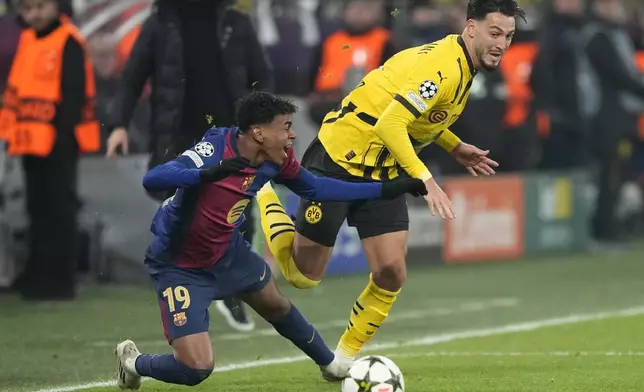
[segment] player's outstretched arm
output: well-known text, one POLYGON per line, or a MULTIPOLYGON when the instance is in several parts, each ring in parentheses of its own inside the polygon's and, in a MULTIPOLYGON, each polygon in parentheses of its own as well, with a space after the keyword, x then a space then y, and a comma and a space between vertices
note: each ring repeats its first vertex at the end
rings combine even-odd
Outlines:
POLYGON ((158 191, 189 187, 197 185, 201 182, 200 173, 200 169, 190 168, 183 163, 177 160, 173 160, 164 164, 156 166, 147 172, 143 179, 143 187, 149 191, 158 191))
POLYGON ((195 186, 205 183, 218 181, 226 177, 235 172, 242 170, 251 164, 246 158, 239 157, 223 160, 218 163, 202 169, 197 168, 191 159, 186 160, 186 156, 183 155, 177 159, 155 167, 146 173, 143 180, 143 185, 145 189, 149 191, 168 190, 195 186))
POLYGON ((284 185, 299 196, 310 200, 323 201, 345 201, 382 198, 385 199, 392 199, 408 193, 415 196, 426 195, 426 191, 425 186, 421 180, 415 179, 400 179, 382 183, 358 183, 348 182, 330 178, 316 176, 304 168, 300 168, 296 176, 292 179, 282 181, 284 185))

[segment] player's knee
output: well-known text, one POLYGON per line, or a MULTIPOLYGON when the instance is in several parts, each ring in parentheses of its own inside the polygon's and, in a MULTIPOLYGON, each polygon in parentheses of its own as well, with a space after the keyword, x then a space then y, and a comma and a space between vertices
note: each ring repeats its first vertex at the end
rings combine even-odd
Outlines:
POLYGON ((207 379, 211 375, 213 371, 213 367, 206 369, 197 369, 191 368, 187 371, 185 375, 185 385, 190 386, 194 386, 198 385, 207 379))
POLYGON ((203 358, 193 357, 191 358, 183 358, 183 360, 176 360, 177 370, 180 375, 180 384, 190 386, 194 386, 200 384, 212 374, 214 366, 213 359, 205 357, 203 358))
POLYGON ((267 320, 275 320, 279 319, 289 312, 291 308, 291 302, 287 298, 280 294, 271 298, 267 301, 261 304, 260 308, 258 309, 261 316, 267 320))
POLYGON ((382 263, 372 274, 373 281, 378 287, 392 291, 396 291, 402 287, 407 278, 407 273, 404 259, 399 260, 393 260, 389 262, 382 263))
POLYGON ((206 356, 195 356, 188 358, 181 358, 180 362, 186 365, 184 366, 194 372, 198 371, 200 369, 211 369, 211 372, 214 367, 214 361, 212 357, 206 356))

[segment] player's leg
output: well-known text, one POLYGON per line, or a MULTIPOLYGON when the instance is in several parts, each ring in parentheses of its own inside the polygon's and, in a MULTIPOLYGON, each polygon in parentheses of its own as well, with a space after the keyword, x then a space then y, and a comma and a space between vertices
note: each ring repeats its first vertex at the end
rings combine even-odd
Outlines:
MULTIPOLYGON (((241 332, 247 332, 252 331, 255 327, 255 323, 246 306, 242 301, 234 296, 230 296, 221 300, 217 300, 215 304, 217 309, 225 318, 230 327, 241 332)), ((247 208, 246 219, 242 224, 240 229, 246 242, 252 245, 255 232, 255 220, 251 210, 252 205, 252 201, 247 208)))
MULTIPOLYGON (((316 329, 285 296, 280 293, 272 275, 267 284, 257 291, 252 291, 257 289, 252 287, 242 298, 261 316, 272 325, 279 334, 289 340, 318 365, 324 378, 331 381, 340 380, 346 376, 351 362, 342 363, 336 359, 334 354, 325 342, 320 334, 316 329)), ((266 267, 269 272, 271 269, 266 267)))
POLYGON ((380 326, 385 320, 406 278, 406 264, 405 259, 407 250, 408 218, 407 208, 404 196, 394 200, 376 200, 364 202, 362 206, 354 211, 349 218, 349 223, 356 226, 361 237, 365 253, 371 272, 367 285, 354 304, 350 314, 349 324, 339 342, 336 352, 350 358, 355 357, 362 348, 375 334, 380 326))
POLYGON ((116 348, 118 371, 118 384, 121 389, 138 389, 143 376, 174 384, 193 386, 202 382, 212 373, 214 365, 212 348, 208 332, 208 310, 213 294, 212 281, 205 284, 196 284, 193 278, 186 279, 185 275, 164 272, 155 281, 162 318, 164 332, 173 349, 173 353, 161 354, 141 354, 132 340, 123 341, 116 348))
POLYGON ((294 305, 279 292, 269 266, 261 257, 244 244, 237 243, 229 254, 233 261, 226 269, 221 269, 217 272, 218 280, 227 282, 231 282, 223 291, 235 290, 241 298, 274 327, 278 333, 288 339, 314 361, 322 370, 327 377, 339 378, 347 374, 348 366, 343 371, 334 359, 334 355, 315 328, 309 323, 294 305))
POLYGON ((316 286, 322 278, 331 257, 333 246, 339 230, 347 214, 349 203, 341 202, 317 202, 305 200, 301 200, 297 215, 297 225, 295 225, 283 207, 272 187, 267 183, 257 194, 258 205, 260 210, 261 226, 266 238, 270 250, 286 280, 296 288, 311 288, 316 286))

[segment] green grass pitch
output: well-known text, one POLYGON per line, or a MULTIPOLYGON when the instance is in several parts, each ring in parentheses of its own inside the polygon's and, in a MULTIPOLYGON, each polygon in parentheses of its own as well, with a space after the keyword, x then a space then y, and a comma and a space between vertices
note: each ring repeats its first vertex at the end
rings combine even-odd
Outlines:
MULTIPOLYGON (((399 365, 406 379, 408 391, 641 391, 644 380, 644 250, 625 252, 477 265, 411 268, 407 283, 387 320, 366 352, 388 356, 399 365)), ((156 301, 151 287, 114 286, 102 287, 86 287, 76 302, 28 304, 11 295, 0 296, 0 391, 42 391, 57 392, 82 390, 106 392, 118 389, 109 383, 114 379, 115 361, 112 353, 115 343, 124 338, 132 338, 142 351, 158 353, 170 350, 164 340, 156 301)), ((218 371, 202 384, 191 389, 198 391, 340 391, 340 385, 323 382, 313 362, 302 359, 298 350, 260 321, 255 331, 242 334, 231 331, 214 308, 211 312, 211 332, 218 371)), ((280 284, 283 290, 318 328, 330 346, 334 347, 347 322, 351 305, 366 283, 366 274, 328 279, 312 291, 299 291, 280 284)), ((140 390, 149 392, 189 389, 146 380, 140 390)))

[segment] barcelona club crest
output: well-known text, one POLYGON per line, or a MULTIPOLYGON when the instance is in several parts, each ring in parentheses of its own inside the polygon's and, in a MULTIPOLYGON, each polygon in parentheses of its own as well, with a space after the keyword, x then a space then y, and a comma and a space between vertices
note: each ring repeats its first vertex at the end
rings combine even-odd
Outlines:
POLYGON ((251 186, 252 185, 255 178, 255 175, 250 175, 252 176, 246 176, 243 181, 241 187, 241 188, 244 192, 248 190, 251 186))
POLYGON ((175 313, 173 316, 173 321, 175 326, 180 327, 186 324, 187 322, 187 318, 185 314, 185 312, 178 312, 180 313, 175 313))

